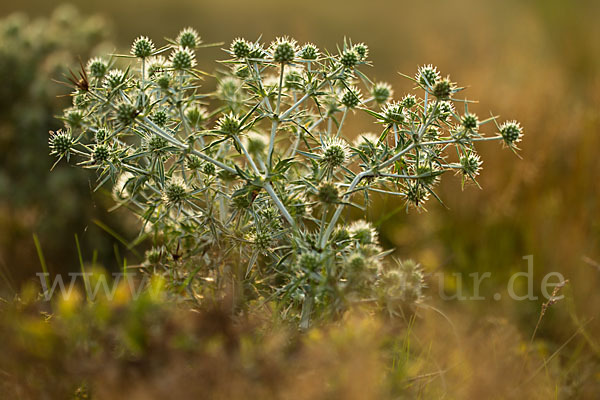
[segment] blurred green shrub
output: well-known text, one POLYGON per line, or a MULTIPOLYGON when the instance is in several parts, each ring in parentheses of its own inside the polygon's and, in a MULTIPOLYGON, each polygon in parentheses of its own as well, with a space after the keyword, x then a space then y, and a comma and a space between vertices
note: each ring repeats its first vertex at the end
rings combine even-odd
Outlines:
MULTIPOLYGON (((82 171, 60 166, 50 175, 51 159, 46 154, 48 130, 61 125, 54 115, 71 102, 71 97, 56 97, 65 93, 65 88, 53 80, 64 80, 69 67, 78 67, 78 57, 86 59, 100 47, 106 49, 111 30, 106 21, 98 16, 84 17, 72 6, 60 6, 50 17, 30 20, 23 14, 15 14, 0 20, 0 74, 2 81, 0 88, 0 198, 0 264, 5 276, 2 283, 9 279, 15 287, 39 268, 31 237, 33 232, 38 232, 50 263, 56 270, 75 263, 74 245, 70 239, 75 232, 83 230, 92 217, 100 215, 92 204, 87 174, 82 171)), ((107 247, 93 231, 84 236, 84 247, 91 249, 107 247)))

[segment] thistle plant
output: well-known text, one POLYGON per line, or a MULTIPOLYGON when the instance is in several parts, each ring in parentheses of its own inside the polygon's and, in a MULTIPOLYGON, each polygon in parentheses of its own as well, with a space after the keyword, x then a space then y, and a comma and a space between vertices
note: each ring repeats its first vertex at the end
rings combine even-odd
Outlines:
POLYGON ((337 315, 353 303, 373 302, 393 314, 423 299, 423 271, 414 262, 387 262, 375 229, 368 221, 345 221, 345 209, 367 209, 375 192, 402 197, 408 208, 423 209, 429 198, 439 199, 435 190, 442 174, 449 172, 461 173, 465 181, 475 181, 482 164, 474 146, 481 141, 500 141, 514 151, 523 131, 515 121, 498 124, 495 116, 483 120, 469 110, 469 101, 458 98, 461 88, 430 65, 420 67, 415 77, 405 76, 414 83, 414 92, 394 100, 392 86, 383 82, 374 83, 362 70, 370 64, 367 45, 345 41, 339 51, 331 52, 281 36, 269 44, 238 38, 227 48, 216 78, 217 90, 211 93, 202 92, 201 84, 208 75, 194 68, 204 45, 196 31, 187 28, 161 48, 144 35, 133 42, 130 55, 92 59, 83 74, 89 85, 76 87, 72 97, 79 100, 64 115, 66 130, 52 134, 49 142, 52 154, 98 172, 98 187, 111 182, 117 203, 139 214, 143 234, 151 238, 154 245, 142 265, 150 272, 168 275, 171 288, 199 301, 207 296, 218 296, 233 279, 239 300, 265 302, 275 300, 282 315, 307 327, 312 316, 337 315), (348 120, 354 113, 367 113, 379 127, 376 135, 360 135, 353 142, 348 120), (117 65, 127 58, 135 61, 127 65, 117 65))

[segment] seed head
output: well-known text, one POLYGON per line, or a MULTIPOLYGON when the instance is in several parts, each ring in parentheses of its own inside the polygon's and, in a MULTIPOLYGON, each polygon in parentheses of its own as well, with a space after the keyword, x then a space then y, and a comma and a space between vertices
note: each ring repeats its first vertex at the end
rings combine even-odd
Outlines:
POLYGON ((186 48, 195 49, 200 43, 200 37, 197 32, 197 31, 190 27, 186 27, 179 34, 177 38, 177 42, 181 47, 186 48))
POLYGON ((360 57, 354 49, 347 49, 341 54, 340 58, 340 62, 345 68, 350 69, 354 68, 358 63, 360 57))
POLYGON ((193 154, 189 154, 187 158, 187 163, 186 161, 187 167, 191 170, 199 170, 203 165, 201 158, 193 154))
POLYGON ((179 205, 184 201, 188 194, 187 192, 188 190, 187 186, 182 179, 176 177, 171 179, 166 185, 163 192, 163 201, 170 206, 179 205))
POLYGON ((295 57, 297 49, 296 40, 285 37, 281 37, 276 39, 276 41, 272 42, 270 48, 271 55, 274 61, 280 63, 289 63, 293 61, 295 57))
POLYGON ((402 105, 398 102, 387 102, 382 108, 381 113, 384 117, 383 122, 390 124, 395 124, 400 125, 404 123, 406 119, 406 115, 404 112, 402 105))
POLYGON ((357 273, 362 271, 366 269, 367 264, 367 260, 365 256, 359 252, 353 252, 345 259, 345 263, 347 267, 351 273, 357 273))
POLYGON ((333 204, 339 202, 339 192, 337 188, 333 183, 326 182, 321 184, 318 190, 318 196, 319 201, 325 204, 333 204))
POLYGON ((257 156, 263 154, 263 153, 269 144, 269 138, 263 134, 253 131, 245 136, 244 140, 247 151, 251 154, 257 156))
POLYGON ((206 163, 205 163, 202 169, 202 170, 205 175, 210 176, 214 175, 216 171, 216 169, 215 165, 209 162, 208 162, 206 163))
POLYGON ((523 130, 519 122, 514 120, 512 121, 507 121, 500 125, 500 133, 508 145, 513 145, 521 140, 523 134, 523 130))
POLYGON ((108 131, 104 128, 98 128, 94 135, 94 136, 96 143, 102 143, 108 136, 108 131))
POLYGON ((203 107, 192 107, 187 109, 185 114, 188 121, 191 126, 197 127, 205 122, 209 117, 208 111, 203 107))
POLYGON ((241 120, 238 116, 231 112, 228 114, 224 115, 218 120, 217 125, 219 131, 224 134, 233 135, 240 133, 241 125, 241 120))
POLYGON ((328 168, 334 169, 343 165, 348 161, 350 155, 349 152, 349 147, 347 143, 342 139, 333 137, 334 138, 327 138, 324 142, 322 148, 322 152, 321 163, 328 168))
POLYGON ((250 57, 251 48, 251 44, 246 40, 241 38, 236 38, 232 43, 230 47, 231 52, 235 55, 236 58, 242 59, 250 57))
POLYGON ((266 231, 261 231, 259 232, 257 231, 250 234, 248 239, 256 248, 258 250, 262 252, 268 251, 271 247, 273 243, 273 237, 271 233, 266 231))
POLYGON ((342 226, 338 226, 332 235, 332 239, 334 243, 339 246, 344 246, 344 247, 349 243, 345 243, 347 242, 351 239, 351 235, 347 227, 342 226))
POLYGON ((136 38, 133 43, 131 48, 130 53, 135 56, 143 59, 151 56, 155 49, 154 43, 147 37, 143 36, 139 36, 141 37, 136 38))
POLYGON ((359 56, 360 60, 364 60, 367 58, 369 50, 367 45, 363 43, 360 43, 353 46, 353 48, 354 52, 359 56))
POLYGON ((475 152, 470 152, 460 158, 460 163, 462 167, 462 172, 464 176, 468 176, 472 178, 478 175, 481 169, 482 162, 479 156, 475 152))
POLYGON ((291 67, 286 70, 284 78, 284 86, 291 90, 302 90, 304 86, 303 70, 298 68, 291 67))
POLYGON ((72 128, 80 128, 84 118, 82 112, 79 110, 68 110, 65 115, 65 120, 68 125, 72 128))
POLYGON ((117 121, 121 124, 125 126, 132 124, 138 114, 138 112, 134 106, 130 103, 122 102, 117 105, 116 116, 117 121))
POLYGON ((68 156, 72 147, 76 143, 70 133, 60 130, 56 132, 50 131, 49 146, 51 150, 50 154, 62 157, 63 156, 68 156))
POLYGON ((379 139, 378 137, 371 133, 363 133, 358 136, 354 142, 354 146, 365 154, 369 157, 373 156, 376 150, 379 139))
POLYGON ((154 123, 160 127, 164 127, 166 124, 168 120, 168 116, 166 111, 164 110, 158 110, 152 115, 151 119, 154 123))
POLYGON ((354 108, 360 104, 362 100, 361 101, 362 94, 361 96, 360 90, 355 87, 349 87, 344 93, 341 99, 341 103, 348 108, 354 108))
POLYGON ((475 114, 469 113, 467 112, 462 116, 461 121, 463 127, 468 130, 473 130, 473 131, 477 130, 478 126, 479 123, 478 118, 475 114))
POLYGON ((102 78, 106 74, 108 67, 107 63, 103 59, 99 58, 93 58, 88 61, 87 65, 87 69, 89 73, 89 75, 95 78, 102 78))
POLYGON ((378 244, 378 239, 377 232, 373 226, 369 222, 362 220, 357 220, 350 225, 348 229, 353 239, 364 245, 369 244, 378 244))
POLYGON ((393 93, 393 91, 390 84, 382 82, 375 84, 372 88, 371 92, 373 97, 378 104, 385 103, 390 97, 393 93))
POLYGON ((317 270, 321 263, 319 254, 313 251, 307 251, 301 253, 298 258, 298 265, 299 269, 306 271, 313 271, 317 270))
POLYGON ((256 59, 265 59, 268 55, 267 51, 263 48, 263 44, 257 43, 252 43, 250 49, 250 51, 249 58, 256 59))
POLYGON ((319 57, 320 53, 318 48, 313 44, 311 43, 306 43, 302 48, 300 52, 300 55, 302 59, 307 60, 315 60, 319 57))
POLYGON ((404 96, 400 103, 401 106, 407 109, 409 109, 413 107, 417 104, 416 98, 415 96, 411 94, 408 94, 404 96))
POLYGON ((173 69, 180 71, 193 68, 196 64, 195 55, 189 48, 185 47, 179 47, 171 53, 170 58, 170 62, 173 69))
POLYGON ((170 73, 166 72, 160 75, 156 80, 157 85, 163 90, 168 89, 171 83, 171 80, 172 76, 170 73))
POLYGON ((161 137, 157 135, 152 135, 146 140, 145 145, 146 150, 152 153, 159 154, 164 153, 165 149, 169 145, 168 141, 161 137))
POLYGON ((108 146, 104 144, 98 144, 94 147, 92 155, 92 160, 94 164, 98 165, 102 164, 108 160, 110 156, 110 150, 108 146))
POLYGON ((448 77, 439 80, 435 83, 433 87, 433 92, 432 90, 434 96, 441 100, 445 100, 450 98, 454 93, 456 89, 454 84, 448 77))
POLYGON ((105 76, 102 84, 104 88, 109 89, 115 89, 123 84, 126 80, 125 72, 119 69, 111 69, 105 76))
POLYGON ((407 203, 415 206, 420 207, 428 200, 429 196, 429 191, 425 189, 423 185, 418 182, 416 183, 410 183, 410 182, 405 185, 405 196, 407 203))
POLYGON ((165 71, 167 67, 167 60, 163 56, 157 55, 159 56, 153 56, 148 58, 145 62, 145 74, 148 78, 152 79, 157 77, 160 73, 165 71))
POLYGON ((455 108, 452 102, 450 101, 442 101, 438 103, 438 105, 436 115, 437 118, 443 121, 447 121, 448 117, 455 114, 455 108))
POLYGON ((422 86, 427 87, 433 87, 437 83, 440 78, 440 74, 436 67, 430 64, 423 66, 419 67, 418 71, 416 75, 416 79, 422 86))

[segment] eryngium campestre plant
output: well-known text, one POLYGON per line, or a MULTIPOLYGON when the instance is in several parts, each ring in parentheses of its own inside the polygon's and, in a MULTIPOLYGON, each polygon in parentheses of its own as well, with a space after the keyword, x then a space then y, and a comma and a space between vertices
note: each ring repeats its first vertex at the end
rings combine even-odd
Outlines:
POLYGON ((422 273, 412 262, 386 266, 375 228, 363 220, 347 226, 342 215, 347 208, 368 206, 371 192, 403 196, 408 207, 422 208, 434 194, 440 175, 452 171, 462 173, 465 180, 475 180, 481 167, 474 144, 498 139, 513 149, 523 133, 516 121, 497 125, 494 117, 482 120, 468 110, 468 102, 455 97, 461 89, 430 65, 419 68, 414 83, 416 92, 394 100, 388 83, 373 83, 360 69, 369 64, 367 46, 346 43, 335 55, 310 44, 298 45, 294 39, 278 38, 269 45, 237 38, 228 48, 215 93, 200 91, 201 73, 194 69, 197 48, 201 48, 199 36, 189 28, 156 52, 153 46, 141 46, 138 38, 132 47, 139 61, 120 70, 117 84, 104 84, 117 73, 103 75, 91 62, 89 89, 72 94, 85 97, 77 124, 67 124, 68 135, 54 134, 50 142, 53 154, 78 158, 81 166, 98 170, 100 185, 108 181, 119 184, 115 201, 136 211, 143 222, 143 234, 153 237, 155 248, 165 249, 162 257, 149 256, 142 265, 149 270, 168 274, 172 287, 192 293, 194 300, 218 293, 221 287, 235 279, 240 300, 277 301, 284 316, 299 319, 305 327, 313 315, 338 313, 354 302, 378 302, 382 308, 394 312, 402 302, 414 304, 422 299, 422 273), (366 112, 380 128, 376 136, 364 136, 352 148, 345 137, 346 120, 353 112, 366 112), (59 138, 73 138, 68 154, 59 138), (497 132, 487 136, 481 131, 488 126, 497 132), (448 154, 459 154, 456 162, 449 161, 448 154))

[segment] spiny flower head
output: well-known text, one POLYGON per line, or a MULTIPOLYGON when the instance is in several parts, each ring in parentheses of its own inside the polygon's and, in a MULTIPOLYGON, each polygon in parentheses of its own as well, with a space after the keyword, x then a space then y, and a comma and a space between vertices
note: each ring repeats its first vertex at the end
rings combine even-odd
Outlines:
POLYGON ((145 73, 148 78, 154 78, 166 70, 167 66, 167 60, 162 56, 161 55, 150 57, 146 60, 145 65, 146 69, 145 73))
POLYGON ((362 133, 355 139, 354 144, 355 147, 369 157, 373 156, 378 144, 379 138, 375 135, 371 133, 362 133))
POLYGON ((302 48, 300 52, 300 56, 302 59, 310 61, 315 60, 319 57, 320 53, 318 47, 311 43, 306 43, 302 48))
POLYGON ((362 94, 358 88, 352 86, 347 89, 342 96, 340 101, 345 107, 350 108, 354 108, 361 103, 362 94))
POLYGON ((98 164, 102 164, 108 160, 110 156, 110 149, 107 145, 103 144, 97 144, 94 148, 92 154, 92 159, 93 163, 98 164))
POLYGON ((383 122, 390 124, 395 124, 399 125, 404 123, 406 119, 406 115, 400 102, 388 102, 382 107, 381 112, 383 116, 383 122))
POLYGON ((51 150, 51 155, 62 156, 68 156, 72 148, 75 143, 75 141, 69 132, 61 130, 54 132, 50 130, 49 146, 51 150))
POLYGON ((415 96, 411 94, 406 94, 402 99, 400 103, 403 108, 409 109, 413 107, 417 104, 417 101, 415 96))
POLYGON ((477 130, 479 122, 478 119, 477 115, 468 112, 463 115, 461 119, 461 123, 464 128, 468 130, 477 130))
POLYGON ((354 49, 347 49, 343 51, 343 52, 340 56, 340 62, 345 68, 349 69, 353 68, 358 64, 360 57, 354 49))
POLYGON ((178 70, 184 70, 193 68, 196 64, 195 55, 192 50, 186 47, 179 47, 172 52, 170 56, 170 62, 173 69, 178 70))
POLYGON ((108 132, 107 129, 103 128, 98 128, 94 135, 94 140, 95 138, 96 143, 100 143, 104 141, 108 136, 108 132))
POLYGON ((501 134, 505 141, 509 146, 519 142, 521 139, 523 134, 523 130, 519 122, 514 120, 512 121, 507 121, 501 124, 499 129, 501 134))
POLYGON ((432 92, 434 96, 441 100, 445 100, 450 98, 456 92, 456 87, 454 83, 447 77, 439 80, 434 84, 432 92))
POLYGON ((269 250, 273 244, 274 240, 271 232, 267 232, 265 229, 261 231, 257 231, 253 232, 248 235, 248 239, 259 251, 264 252, 269 250))
POLYGON ((419 83, 425 87, 433 87, 437 82, 440 78, 440 74, 436 67, 431 64, 430 64, 419 67, 416 75, 416 79, 419 83))
POLYGON ((210 176, 214 175, 216 171, 216 169, 215 165, 209 162, 206 162, 203 167, 202 170, 202 171, 205 175, 210 176))
POLYGON ((244 138, 245 147, 250 154, 255 155, 261 155, 269 145, 269 139, 266 135, 253 131, 248 133, 244 138))
POLYGON ((141 37, 136 38, 133 43, 131 48, 130 53, 135 56, 143 59, 151 56, 155 49, 154 43, 148 37, 144 36, 139 36, 141 37))
POLYGON ((89 73, 89 75, 95 78, 102 78, 106 73, 108 68, 108 64, 101 58, 97 57, 89 60, 87 64, 87 70, 89 73))
POLYGON ((473 152, 469 152, 468 154, 463 155, 460 159, 460 163, 462 167, 462 172, 464 176, 468 176, 474 179, 478 175, 481 169, 482 162, 480 158, 477 154, 473 152))
POLYGON ((259 43, 252 43, 251 46, 250 51, 249 58, 256 59, 262 59, 266 58, 268 54, 266 50, 264 49, 263 44, 259 43))
POLYGON ((325 204, 333 204, 338 202, 339 198, 339 192, 337 186, 333 183, 327 182, 323 182, 319 187, 317 196, 320 201, 325 204))
POLYGON ((393 305, 398 301, 410 303, 415 303, 420 302, 423 298, 423 291, 425 287, 424 276, 423 270, 421 269, 420 265, 411 260, 404 261, 396 261, 396 266, 389 269, 384 272, 381 280, 381 284, 383 288, 385 297, 388 302, 388 306, 393 305))
POLYGON ((377 103, 381 104, 386 102, 390 98, 393 93, 392 86, 387 83, 382 82, 375 84, 372 88, 371 92, 373 97, 377 103))
POLYGON ((168 141, 161 137, 157 135, 152 135, 146 139, 144 145, 145 149, 150 152, 157 154, 161 154, 165 152, 165 148, 169 146, 168 141))
POLYGON ((364 220, 357 220, 350 225, 348 229, 350 233, 352 238, 357 241, 361 244, 378 244, 378 239, 377 232, 373 226, 368 222, 364 220))
POLYGON ((303 90, 304 84, 303 69, 291 67, 286 69, 284 77, 284 86, 291 90, 303 90))
POLYGON ((188 27, 181 30, 177 38, 177 43, 182 47, 186 48, 195 49, 200 43, 200 37, 197 32, 197 31, 190 27, 188 27))
POLYGON ((230 50, 236 58, 240 58, 241 59, 246 58, 250 56, 251 48, 251 44, 243 38, 237 38, 231 43, 230 50))
POLYGON ((164 110, 156 110, 158 111, 154 112, 151 118, 154 123, 160 127, 164 127, 166 124, 168 120, 168 115, 166 111, 164 110))
POLYGON ((361 60, 365 60, 367 58, 369 50, 367 45, 363 43, 361 43, 354 45, 353 48, 352 48, 361 60))
POLYGON ((440 103, 439 101, 437 108, 436 117, 441 120, 445 121, 449 118, 448 117, 455 114, 455 109, 454 104, 450 101, 441 101, 440 103))
POLYGON ((416 176, 420 176, 419 181, 427 186, 432 186, 438 183, 440 179, 439 180, 439 175, 436 174, 437 168, 431 163, 425 161, 419 165, 415 169, 416 176))
POLYGON ((67 110, 64 117, 65 121, 69 126, 73 128, 77 128, 81 127, 84 117, 81 111, 74 109, 70 109, 72 110, 67 110))
POLYGON ((275 41, 271 43, 270 50, 271 55, 274 61, 280 63, 289 63, 293 61, 295 57, 297 50, 297 45, 295 40, 287 37, 279 37, 275 41))
POLYGON ((232 112, 228 113, 230 114, 225 114, 218 120, 217 125, 219 131, 225 134, 234 135, 239 133, 242 125, 241 120, 237 115, 232 112))
POLYGON ((138 112, 135 107, 131 104, 126 102, 122 102, 117 105, 116 116, 116 120, 121 124, 125 126, 130 125, 135 119, 138 114, 138 112))
POLYGON ((185 115, 187 119, 189 124, 196 127, 204 123, 209 118, 209 114, 207 108, 194 106, 187 109, 185 115))
POLYGON ((165 186, 163 193, 163 201, 171 206, 180 204, 184 201, 187 196, 188 192, 188 187, 182 179, 178 177, 172 177, 169 181, 165 186))
POLYGON ((306 271, 313 271, 317 270, 321 263, 321 260, 319 254, 313 251, 304 251, 299 255, 297 264, 300 269, 306 271))
POLYGON ((421 207, 428 199, 430 194, 428 190, 424 186, 418 182, 414 183, 408 182, 405 186, 405 191, 404 195, 408 204, 413 205, 417 207, 421 207))
POLYGON ((126 81, 126 77, 125 72, 119 69, 111 69, 105 76, 103 82, 103 87, 107 89, 114 89, 122 85, 126 81))
POLYGON ((201 158, 194 154, 189 154, 191 155, 188 155, 186 163, 187 167, 191 170, 198 170, 202 168, 203 164, 203 162, 201 158))
POLYGON ((333 137, 331 138, 326 138, 323 143, 322 150, 321 163, 328 168, 333 169, 339 167, 343 165, 348 161, 349 157, 349 145, 342 139, 333 137))

